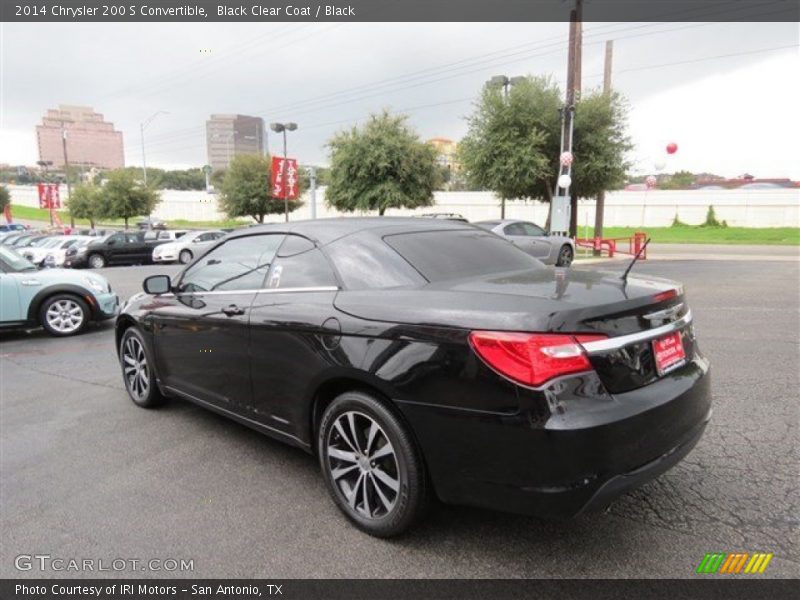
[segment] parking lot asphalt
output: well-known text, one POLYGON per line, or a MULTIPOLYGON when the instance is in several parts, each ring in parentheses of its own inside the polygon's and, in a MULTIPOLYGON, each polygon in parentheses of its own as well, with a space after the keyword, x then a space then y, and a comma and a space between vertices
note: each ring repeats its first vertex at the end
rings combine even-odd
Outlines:
MULTIPOLYGON (((0 577, 114 576, 411 578, 416 577, 692 577, 705 552, 773 552, 774 557, 763 577, 800 577, 798 538, 800 515, 798 431, 800 374, 799 262, 664 260, 639 263, 633 272, 672 278, 684 282, 701 346, 712 362, 714 417, 702 441, 682 463, 646 486, 617 500, 609 509, 565 522, 551 522, 483 510, 440 506, 412 533, 391 541, 373 539, 350 526, 330 501, 313 457, 187 403, 172 401, 159 410, 137 409, 125 394, 113 346, 113 326, 109 321, 74 339, 51 339, 41 331, 0 333, 0 577), (65 573, 15 570, 14 557, 35 552, 68 559, 193 559, 192 572, 65 573)), ((102 271, 123 298, 137 292, 146 274, 178 272, 175 266, 112 267, 102 271)), ((622 264, 580 266, 577 268, 623 270, 622 264)))

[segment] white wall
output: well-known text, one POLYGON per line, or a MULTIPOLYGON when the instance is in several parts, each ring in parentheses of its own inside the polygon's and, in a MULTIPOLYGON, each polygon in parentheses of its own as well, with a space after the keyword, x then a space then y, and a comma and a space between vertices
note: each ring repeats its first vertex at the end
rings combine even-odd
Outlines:
MULTIPOLYGON (((771 190, 620 191, 608 193, 606 197, 605 224, 609 226, 654 227, 670 225, 676 213, 684 223, 697 224, 704 222, 709 205, 713 205, 718 219, 727 221, 730 226, 767 227, 787 226, 800 227, 800 189, 771 190)), ((435 206, 416 210, 389 210, 386 214, 395 216, 440 212, 459 213, 471 221, 499 218, 500 212, 498 199, 491 192, 435 192, 435 206)), ((162 200, 154 212, 154 216, 163 219, 213 220, 225 218, 217 209, 217 196, 203 192, 166 190, 161 193, 162 200)), ((537 202, 514 201, 507 203, 506 218, 521 218, 544 224, 547 214, 547 205, 537 202)), ((35 186, 9 186, 13 204, 38 207, 38 198, 35 186)), ((580 227, 594 227, 594 201, 586 200, 579 203, 578 222, 580 227)), ((317 218, 337 217, 342 214, 325 207, 324 188, 317 191, 317 218)), ((307 192, 302 199, 306 204, 290 215, 293 220, 311 218, 309 196, 307 192)), ((267 218, 272 221, 282 221, 282 215, 273 215, 267 218)), ((66 199, 66 191, 62 185, 62 199, 66 199)))

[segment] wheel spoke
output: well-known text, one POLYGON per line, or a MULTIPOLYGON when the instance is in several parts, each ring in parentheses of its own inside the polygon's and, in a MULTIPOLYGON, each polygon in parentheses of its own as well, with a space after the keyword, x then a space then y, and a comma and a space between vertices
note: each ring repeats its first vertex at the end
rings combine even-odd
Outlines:
POLYGON ((387 512, 393 507, 394 503, 389 500, 377 484, 374 474, 370 474, 373 486, 376 492, 384 506, 387 512))
POLYGON ((349 466, 337 468, 332 470, 332 475, 335 481, 339 479, 348 473, 353 471, 354 469, 358 468, 358 465, 354 464, 349 466))
POLYGON ((350 440, 344 430, 339 419, 334 424, 335 429, 336 429, 340 436, 351 449, 355 452, 357 452, 356 448, 350 440))
POLYGON ((366 444, 364 451, 365 454, 369 455, 370 450, 375 437, 379 430, 378 424, 372 421, 370 427, 366 444))
POLYGON ((369 502, 369 492, 368 490, 370 478, 365 475, 363 476, 362 487, 362 512, 368 517, 372 518, 372 513, 369 502))
POLYGON ((349 427, 355 447, 358 452, 361 452, 361 449, 354 420, 355 420, 355 415, 351 412, 347 414, 349 427))
POLYGON ((375 468, 372 472, 375 478, 377 479, 395 492, 399 492, 399 480, 394 479, 379 468, 375 468))
POLYGON ((355 453, 345 451, 329 446, 328 453, 330 457, 340 459, 348 462, 357 463, 357 458, 355 453))
POLYGON ((363 483, 364 475, 365 474, 361 473, 353 486, 347 495, 347 500, 351 508, 355 508, 355 504, 357 499, 359 486, 363 483))
POLYGON ((393 448, 387 438, 386 444, 384 445, 373 454, 370 457, 371 460, 375 460, 393 454, 393 448))
POLYGON ((135 359, 126 353, 123 356, 124 361, 129 365, 135 365, 136 363, 135 359))

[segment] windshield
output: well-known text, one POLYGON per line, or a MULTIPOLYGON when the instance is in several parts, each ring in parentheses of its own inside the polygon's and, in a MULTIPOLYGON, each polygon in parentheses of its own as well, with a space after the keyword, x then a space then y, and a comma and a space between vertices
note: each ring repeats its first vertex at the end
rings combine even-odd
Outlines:
POLYGON ((37 270, 33 264, 13 250, 7 247, 0 246, 0 260, 13 272, 18 272, 32 270, 37 270))
POLYGON ((495 274, 505 272, 542 269, 543 264, 504 239, 491 233, 475 228, 467 229, 418 232, 385 236, 383 240, 418 271, 428 282, 433 282, 495 274))

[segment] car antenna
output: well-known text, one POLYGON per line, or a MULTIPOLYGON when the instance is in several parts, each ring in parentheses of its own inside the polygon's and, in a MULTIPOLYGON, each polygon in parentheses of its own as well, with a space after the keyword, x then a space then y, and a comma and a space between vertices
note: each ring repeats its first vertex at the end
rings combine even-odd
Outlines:
POLYGON ((645 250, 651 239, 652 238, 647 238, 646 240, 624 272, 621 278, 623 282, 627 283, 627 278, 629 273, 637 261, 645 250))

